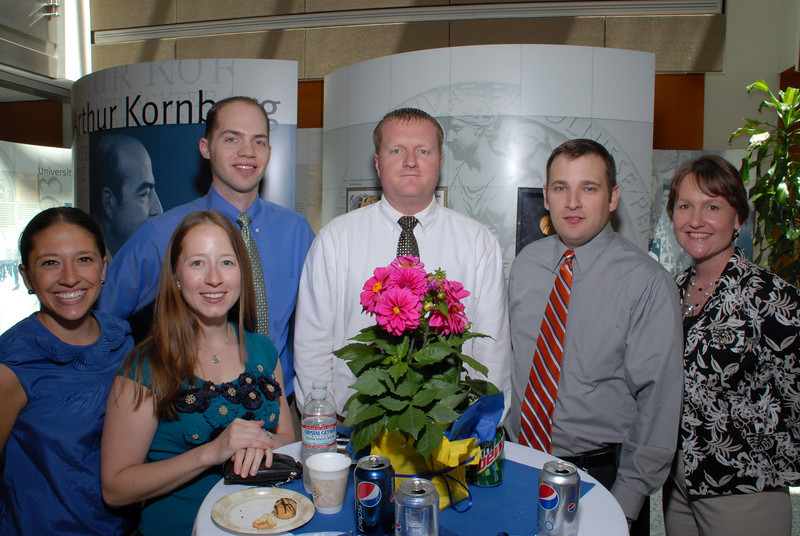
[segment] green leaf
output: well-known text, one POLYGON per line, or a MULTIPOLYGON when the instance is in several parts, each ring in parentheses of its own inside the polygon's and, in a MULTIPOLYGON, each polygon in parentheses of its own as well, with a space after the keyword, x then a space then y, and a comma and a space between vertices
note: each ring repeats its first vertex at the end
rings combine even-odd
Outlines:
POLYGON ((478 372, 486 376, 488 372, 488 368, 471 357, 466 355, 459 352, 458 354, 460 358, 464 361, 464 363, 471 367, 478 372))
POLYGON ((461 392, 455 394, 449 395, 441 399, 441 403, 447 407, 453 408, 457 408, 464 400, 467 396, 467 393, 461 392))
POLYGON ((351 361, 347 363, 348 366, 355 376, 358 377, 366 369, 381 362, 386 357, 382 354, 376 354, 371 356, 365 356, 351 361))
POLYGON ((416 440, 414 446, 417 452, 424 457, 427 457, 431 455, 441 443, 444 436, 442 430, 432 423, 427 422, 424 427, 423 431, 416 440))
POLYGON ((500 393, 500 390, 491 382, 481 379, 469 379, 462 381, 463 385, 468 388, 470 392, 478 397, 488 395, 500 393))
POLYGON ((358 343, 352 343, 332 352, 338 357, 345 360, 352 360, 361 358, 365 356, 374 356, 376 352, 374 347, 370 345, 358 343))
POLYGON ((429 420, 425 413, 418 409, 412 406, 399 417, 398 427, 412 437, 417 438, 420 432, 429 420))
POLYGON ((413 354, 412 353, 411 359, 419 363, 426 364, 438 363, 444 358, 453 353, 453 348, 446 344, 440 342, 428 344, 413 354))
POLYGON ((423 383, 424 379, 422 375, 410 368, 409 368, 402 380, 396 384, 394 391, 398 397, 411 397, 420 389, 423 383))
POLYGON ((429 413, 429 415, 438 423, 448 425, 454 421, 459 417, 459 413, 452 408, 442 403, 436 403, 429 413))
POLYGON ((354 428, 354 432, 351 436, 351 442, 355 453, 365 448, 384 430, 387 419, 383 418, 379 420, 362 426, 354 428))
POLYGON ((398 399, 391 396, 386 396, 377 400, 378 404, 390 411, 395 412, 399 412, 405 410, 409 405, 409 401, 404 399, 398 399))
POLYGON ((355 426, 366 421, 378 418, 379 419, 384 416, 384 412, 377 404, 367 404, 359 407, 358 411, 354 411, 351 409, 346 416, 347 426, 355 426))
POLYGON ((362 394, 375 396, 383 394, 386 390, 386 384, 390 379, 388 372, 381 369, 370 369, 361 374, 350 387, 362 394))
POLYGON ((422 408, 428 405, 437 398, 438 394, 436 390, 428 388, 423 388, 416 393, 411 400, 411 404, 417 407, 422 408))
POLYGON ((407 373, 409 366, 407 362, 400 362, 390 366, 388 371, 395 383, 407 373))

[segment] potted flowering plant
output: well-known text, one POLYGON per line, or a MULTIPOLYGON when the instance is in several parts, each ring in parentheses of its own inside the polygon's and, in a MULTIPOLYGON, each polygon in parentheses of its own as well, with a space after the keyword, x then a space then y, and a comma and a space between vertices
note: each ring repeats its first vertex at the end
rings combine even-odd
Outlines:
POLYGON ((351 387, 356 391, 350 398, 344 408, 347 413, 344 425, 353 427, 351 442, 356 452, 365 448, 383 432, 403 435, 421 456, 428 457, 442 443, 445 431, 459 416, 461 411, 479 396, 500 392, 491 383, 481 380, 460 380, 465 364, 484 375, 489 371, 485 366, 461 352, 463 343, 470 339, 487 335, 472 332, 461 300, 470 294, 459 282, 448 280, 444 271, 437 270, 429 274, 417 257, 403 256, 394 260, 389 266, 377 268, 365 284, 360 300, 365 313, 375 317, 377 323, 360 331, 352 340, 356 341, 334 352, 336 356, 345 360, 357 379, 351 387))

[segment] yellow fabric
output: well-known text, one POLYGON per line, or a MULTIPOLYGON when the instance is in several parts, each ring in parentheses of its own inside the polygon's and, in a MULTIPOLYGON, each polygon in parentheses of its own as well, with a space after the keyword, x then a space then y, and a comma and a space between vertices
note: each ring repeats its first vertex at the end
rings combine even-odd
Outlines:
MULTIPOLYGON (((402 435, 383 432, 371 443, 371 454, 385 456, 390 459, 396 475, 417 475, 432 481, 437 489, 440 499, 440 511, 450 506, 450 495, 455 504, 468 497, 466 478, 466 465, 478 465, 481 453, 477 445, 477 437, 451 442, 445 437, 441 444, 426 460, 413 449, 413 440, 406 440, 402 435), (431 474, 438 474, 451 467, 457 467, 446 473, 448 478, 441 476, 431 477, 431 474), (450 491, 448 496, 448 483, 450 491), (455 479, 458 483, 449 478, 455 479)), ((401 482, 409 477, 395 477, 395 492, 401 482)))

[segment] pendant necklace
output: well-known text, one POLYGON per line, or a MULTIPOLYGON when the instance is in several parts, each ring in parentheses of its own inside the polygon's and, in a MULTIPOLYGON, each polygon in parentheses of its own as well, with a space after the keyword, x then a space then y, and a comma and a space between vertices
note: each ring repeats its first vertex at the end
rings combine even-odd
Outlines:
POLYGON ((217 354, 213 353, 202 345, 203 344, 198 343, 198 346, 203 350, 207 352, 211 357, 211 364, 218 364, 220 361, 219 356, 226 348, 230 338, 231 329, 230 328, 230 322, 227 325, 227 336, 225 342, 222 347, 222 348, 217 354))
POLYGON ((682 297, 681 306, 684 318, 693 316, 701 306, 713 292, 716 288, 719 281, 719 277, 709 283, 704 287, 695 287, 695 280, 696 274, 693 273, 689 287, 682 297), (697 293, 702 293, 699 299, 690 300, 690 295, 694 294, 692 290, 694 288, 697 293), (695 304, 687 303, 694 300, 695 304))

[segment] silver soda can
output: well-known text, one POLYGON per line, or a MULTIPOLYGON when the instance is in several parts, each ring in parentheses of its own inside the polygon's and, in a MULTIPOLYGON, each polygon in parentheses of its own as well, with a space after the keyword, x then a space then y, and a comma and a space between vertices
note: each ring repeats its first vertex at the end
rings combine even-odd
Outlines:
POLYGON ((580 480, 576 466, 570 463, 559 460, 545 463, 539 475, 537 527, 536 536, 576 536, 578 531, 578 510, 580 491, 580 480))
POLYGON ((438 536, 439 495, 434 485, 431 481, 419 478, 411 478, 401 482, 395 495, 395 536, 438 536))

